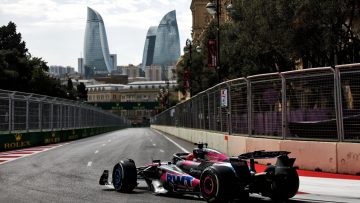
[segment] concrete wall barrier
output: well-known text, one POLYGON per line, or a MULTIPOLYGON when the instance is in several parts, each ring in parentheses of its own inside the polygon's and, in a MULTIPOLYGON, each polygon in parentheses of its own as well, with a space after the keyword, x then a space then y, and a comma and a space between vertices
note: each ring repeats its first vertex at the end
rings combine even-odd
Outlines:
MULTIPOLYGON (((272 139, 258 138, 253 138, 247 137, 246 142, 246 152, 259 151, 257 150, 276 151, 280 151, 280 148, 281 140, 272 139)), ((256 161, 261 164, 275 164, 276 160, 277 159, 260 159, 256 161)))
POLYGON ((340 173, 344 173, 355 174, 360 175, 360 143, 338 143, 337 146, 337 152, 338 172, 340 173))
POLYGON ((282 140, 280 150, 287 151, 291 152, 290 157, 296 158, 295 165, 302 169, 309 170, 317 170, 329 172, 333 173, 337 173, 337 163, 336 148, 337 142, 327 142, 305 141, 282 140))
MULTIPOLYGON (((170 127, 166 126, 152 125, 152 128, 156 129, 192 142, 207 142, 210 147, 218 150, 231 156, 236 156, 243 153, 259 150, 268 150, 275 151, 279 150, 291 152, 290 157, 296 158, 295 166, 307 170, 319 170, 325 172, 349 174, 356 174, 360 175, 360 143, 349 143, 329 142, 309 141, 283 140, 237 136, 226 135, 219 133, 183 128, 170 127)), ((262 164, 275 163, 276 159, 267 159, 263 160, 258 160, 258 162, 262 164)))

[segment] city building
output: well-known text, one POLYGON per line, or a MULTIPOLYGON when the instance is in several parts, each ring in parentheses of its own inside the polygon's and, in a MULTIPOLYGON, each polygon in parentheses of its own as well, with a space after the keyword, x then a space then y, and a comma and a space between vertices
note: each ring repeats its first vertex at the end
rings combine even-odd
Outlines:
POLYGON ((88 7, 87 10, 87 20, 85 32, 84 47, 84 63, 85 77, 88 78, 97 74, 104 75, 109 74, 114 68, 114 63, 111 59, 108 45, 106 32, 104 22, 100 14, 94 10, 88 7))
POLYGON ((117 68, 117 55, 115 54, 110 54, 111 64, 112 64, 112 68, 110 72, 110 73, 116 70, 117 68))
POLYGON ((146 80, 152 81, 157 80, 169 80, 167 72, 167 66, 174 66, 178 60, 180 56, 180 43, 179 34, 176 17, 176 11, 174 10, 168 13, 163 17, 158 26, 151 26, 148 30, 146 38, 144 47, 142 63, 141 68, 145 73, 144 73, 146 80))
POLYGON ((84 59, 82 58, 78 58, 78 71, 81 76, 85 76, 84 61, 84 59))
POLYGON ((149 66, 146 66, 144 72, 145 70, 145 79, 148 81, 160 81, 162 77, 161 78, 162 72, 162 67, 160 66, 153 65, 149 66))
POLYGON ((166 76, 168 80, 177 80, 176 65, 172 65, 174 66, 167 66, 166 76))
POLYGON ((135 66, 132 64, 127 65, 129 66, 122 66, 122 74, 127 75, 128 77, 128 81, 131 82, 137 81, 137 78, 141 77, 140 76, 140 68, 139 66, 135 66))
POLYGON ((148 30, 145 42, 143 53, 142 66, 143 71, 147 65, 148 66, 152 65, 153 61, 155 44, 156 39, 157 27, 158 26, 151 26, 148 30))
POLYGON ((69 66, 63 67, 65 66, 58 66, 54 65, 49 67, 49 73, 52 77, 59 78, 65 78, 63 77, 71 75, 75 74, 74 68, 69 66))
POLYGON ((103 84, 89 85, 87 86, 88 94, 88 103, 124 117, 132 121, 133 124, 137 124, 147 122, 149 121, 150 117, 156 115, 162 107, 162 105, 168 106, 178 101, 176 89, 177 85, 176 81, 143 81, 130 83, 126 85, 116 84, 103 84), (162 104, 159 100, 160 95, 165 92, 169 94, 162 104))
MULTIPOLYGON (((192 0, 191 3, 190 8, 192 12, 192 40, 195 44, 200 42, 205 29, 208 25, 211 20, 214 19, 215 16, 210 15, 207 10, 206 5, 211 1, 207 0, 192 0)), ((226 21, 230 19, 227 10, 226 12, 227 5, 232 2, 230 1, 220 1, 222 4, 222 11, 220 14, 220 21, 222 22, 226 21)))
POLYGON ((157 65, 164 66, 171 65, 175 65, 180 56, 180 43, 179 34, 176 17, 176 11, 174 10, 168 13, 163 17, 158 26, 156 33, 156 38, 155 43, 153 60, 152 64, 157 65))

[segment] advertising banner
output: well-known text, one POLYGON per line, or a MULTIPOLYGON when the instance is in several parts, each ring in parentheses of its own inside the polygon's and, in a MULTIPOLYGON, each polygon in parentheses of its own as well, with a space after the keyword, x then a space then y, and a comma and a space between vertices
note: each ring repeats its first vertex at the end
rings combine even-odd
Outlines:
POLYGON ((217 44, 215 39, 209 39, 208 42, 208 66, 209 68, 213 68, 217 67, 217 44))

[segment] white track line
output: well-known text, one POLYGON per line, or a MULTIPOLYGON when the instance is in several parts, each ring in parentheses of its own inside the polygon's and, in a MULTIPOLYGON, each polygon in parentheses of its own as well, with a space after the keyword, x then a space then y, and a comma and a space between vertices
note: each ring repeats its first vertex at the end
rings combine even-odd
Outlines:
POLYGON ((185 148, 181 146, 177 143, 165 135, 161 132, 157 130, 154 129, 157 133, 162 135, 163 136, 168 140, 171 142, 180 149, 184 152, 187 153, 189 153, 189 151, 185 149, 185 148))

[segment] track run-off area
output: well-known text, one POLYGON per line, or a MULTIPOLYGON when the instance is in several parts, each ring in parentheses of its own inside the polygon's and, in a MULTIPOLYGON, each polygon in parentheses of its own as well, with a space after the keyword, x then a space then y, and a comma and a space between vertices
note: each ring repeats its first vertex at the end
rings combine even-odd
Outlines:
MULTIPOLYGON (((0 202, 100 202, 135 202, 154 202, 167 203, 206 202, 197 196, 171 196, 155 195, 146 189, 145 183, 140 182, 139 187, 130 194, 117 193, 111 188, 98 185, 99 178, 104 169, 111 170, 115 163, 121 160, 130 158, 134 160, 137 166, 149 163, 156 158, 165 161, 171 160, 173 153, 192 151, 194 144, 148 128, 129 128, 70 142, 4 152, 0 152, 0 202)), ((299 194, 287 202, 300 203, 360 203, 360 176, 332 174, 299 170, 300 180, 299 194)), ((272 201, 269 199, 251 195, 250 202, 256 203, 272 201)), ((262 170, 263 166, 258 166, 258 170, 262 170)))

